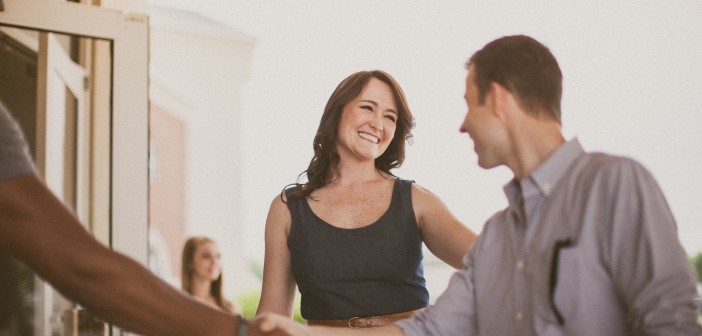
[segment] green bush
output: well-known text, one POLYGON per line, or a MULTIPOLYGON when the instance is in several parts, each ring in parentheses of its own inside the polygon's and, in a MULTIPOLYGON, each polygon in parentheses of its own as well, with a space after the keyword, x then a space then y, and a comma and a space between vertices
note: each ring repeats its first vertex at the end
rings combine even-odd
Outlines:
POLYGON ((697 277, 697 281, 698 283, 702 283, 702 252, 696 255, 690 259, 690 261, 696 273, 697 277))
MULTIPOLYGON (((702 283, 702 252, 690 258, 690 261, 695 272, 697 277, 697 281, 698 283, 702 283)), ((702 311, 700 311, 700 314, 698 320, 701 324, 702 322, 702 311)))
MULTIPOLYGON (((261 291, 257 289, 246 292, 238 296, 236 300, 238 304, 242 311, 242 315, 246 318, 252 318, 255 314, 258 304, 260 300, 261 291)), ((302 317, 300 311, 300 300, 299 293, 296 293, 293 311, 293 319, 301 323, 305 323, 305 321, 302 317)))
MULTIPOLYGON (((261 293, 261 289, 255 289, 244 293, 238 296, 236 300, 241 310, 244 317, 248 319, 254 317, 260 300, 261 293)), ((260 280, 262 281, 263 277, 263 266, 258 260, 251 260, 249 263, 249 269, 252 274, 260 280)), ((302 317, 300 311, 300 297, 299 292, 296 292, 293 309, 293 319, 302 323, 307 323, 302 317)))

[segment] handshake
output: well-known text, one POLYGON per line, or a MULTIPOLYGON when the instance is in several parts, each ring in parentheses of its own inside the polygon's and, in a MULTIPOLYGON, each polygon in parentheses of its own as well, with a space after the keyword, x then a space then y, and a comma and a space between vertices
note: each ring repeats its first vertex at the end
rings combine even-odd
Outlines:
MULTIPOLYGON (((404 335, 400 328, 392 324, 379 327, 369 328, 336 328, 332 327, 315 325, 316 326, 310 326, 299 323, 288 317, 272 313, 263 313, 252 319, 247 322, 247 331, 246 335, 251 336, 265 335, 284 336, 288 335, 293 336, 331 335, 338 336, 369 335, 381 335, 385 336, 394 335, 399 336, 404 335)), ((236 335, 243 335, 243 332, 236 335)))
POLYGON ((239 332, 235 335, 240 336, 248 335, 247 336, 269 335, 278 336, 288 335, 292 336, 305 335, 322 335, 326 334, 321 329, 319 333, 313 333, 313 329, 288 317, 272 313, 263 313, 250 320, 246 321, 246 328, 239 328, 239 332))

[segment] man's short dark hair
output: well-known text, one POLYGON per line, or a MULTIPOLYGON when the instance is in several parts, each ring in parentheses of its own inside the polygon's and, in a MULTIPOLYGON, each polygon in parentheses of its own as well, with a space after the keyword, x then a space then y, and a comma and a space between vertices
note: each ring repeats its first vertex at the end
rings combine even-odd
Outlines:
POLYGON ((498 83, 516 96, 524 109, 533 113, 545 112, 549 116, 560 123, 561 118, 562 74, 556 59, 547 47, 530 37, 522 35, 502 37, 487 44, 480 50, 473 54, 467 63, 468 69, 472 65, 474 83, 478 90, 480 104, 484 104, 486 95, 490 92, 490 86, 492 82, 498 83))

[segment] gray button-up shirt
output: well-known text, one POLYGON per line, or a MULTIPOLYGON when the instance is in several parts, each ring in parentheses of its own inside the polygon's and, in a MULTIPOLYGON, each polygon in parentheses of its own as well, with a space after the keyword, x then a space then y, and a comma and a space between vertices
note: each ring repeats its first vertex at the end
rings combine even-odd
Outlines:
POLYGON ((585 153, 576 138, 562 145, 528 177, 520 181, 514 180, 504 187, 510 205, 488 220, 474 245, 464 259, 464 268, 453 275, 447 289, 433 306, 409 319, 397 323, 407 335, 634 335, 702 335, 702 327, 697 322, 697 311, 692 299, 697 295, 691 266, 677 236, 675 221, 660 189, 649 172, 634 160, 597 153, 585 153))

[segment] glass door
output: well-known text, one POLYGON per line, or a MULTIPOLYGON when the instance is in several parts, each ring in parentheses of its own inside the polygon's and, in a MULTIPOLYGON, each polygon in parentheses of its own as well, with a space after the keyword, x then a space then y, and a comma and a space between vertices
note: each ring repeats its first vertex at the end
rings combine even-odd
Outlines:
MULTIPOLYGON (((0 98, 20 123, 33 153, 38 170, 51 190, 75 213, 97 239, 143 263, 147 257, 147 190, 148 186, 147 155, 148 104, 147 99, 147 20, 145 16, 127 14, 82 4, 45 0, 4 0, 0 10, 0 98)), ((10 286, 20 293, 15 321, 8 326, 0 326, 0 332, 22 335, 108 335, 113 331, 61 296, 20 263, 11 265, 15 276, 10 286)))

